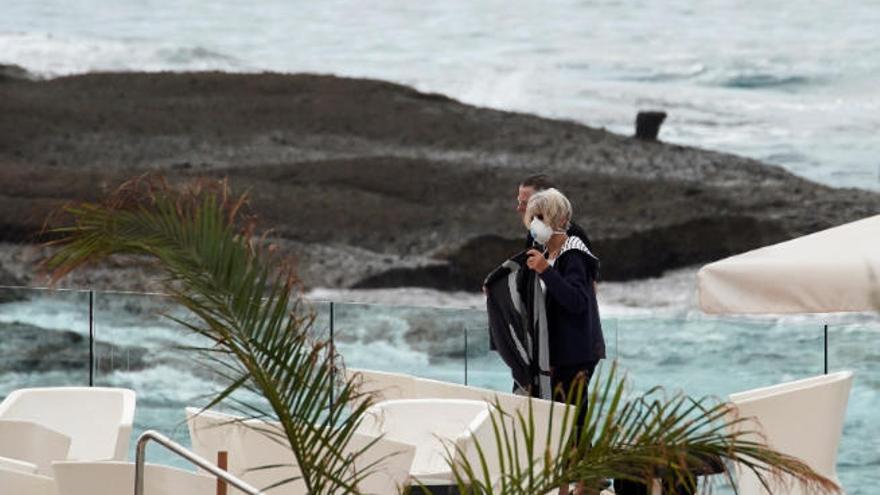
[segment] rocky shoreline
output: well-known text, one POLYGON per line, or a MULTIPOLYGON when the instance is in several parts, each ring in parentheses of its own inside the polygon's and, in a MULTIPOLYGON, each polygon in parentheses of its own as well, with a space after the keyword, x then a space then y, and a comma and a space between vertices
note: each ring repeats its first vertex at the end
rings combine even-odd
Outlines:
MULTIPOLYGON (((88 337, 74 331, 66 330, 47 329, 19 322, 0 323, 0 332, 4 336, 0 341, 0 356, 5 356, 0 361, 0 373, 48 373, 56 371, 62 371, 74 374, 81 373, 83 378, 88 377, 88 365, 90 357, 90 349, 88 337)), ((122 346, 106 342, 99 341, 94 344, 93 354, 103 358, 96 361, 96 372, 108 373, 120 369, 131 371, 143 370, 151 365, 147 358, 148 352, 146 348, 135 346, 122 346), (114 355, 123 365, 113 363, 114 355)))
MULTIPOLYGON (((450 290, 477 290, 486 271, 521 248, 524 231, 514 212, 515 187, 523 176, 540 171, 553 175, 574 203, 576 220, 588 230, 608 281, 657 276, 670 269, 698 264, 880 212, 879 194, 855 189, 837 189, 809 182, 774 166, 736 156, 657 142, 645 142, 575 123, 465 105, 441 95, 420 93, 408 87, 380 81, 309 75, 199 73, 100 73, 46 80, 0 76, 0 202, 0 266, 24 284, 40 284, 28 264, 39 257, 39 249, 29 248, 49 212, 66 202, 98 199, 126 178, 156 169, 175 181, 200 176, 227 177, 238 191, 250 190, 252 210, 273 230, 283 248, 299 257, 303 282, 312 287, 374 287, 419 286, 450 290)), ((123 263, 65 283, 101 289, 123 280, 126 289, 150 288, 151 274, 123 263)))

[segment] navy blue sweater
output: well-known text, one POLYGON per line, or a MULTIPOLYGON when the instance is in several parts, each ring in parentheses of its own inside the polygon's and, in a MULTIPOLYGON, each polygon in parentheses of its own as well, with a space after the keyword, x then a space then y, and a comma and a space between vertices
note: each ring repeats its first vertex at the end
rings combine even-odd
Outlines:
POLYGON ((594 278, 596 259, 582 249, 564 249, 553 266, 548 267, 540 276, 546 286, 546 308, 550 345, 550 361, 552 366, 582 366, 606 357, 605 346, 594 288, 594 278))

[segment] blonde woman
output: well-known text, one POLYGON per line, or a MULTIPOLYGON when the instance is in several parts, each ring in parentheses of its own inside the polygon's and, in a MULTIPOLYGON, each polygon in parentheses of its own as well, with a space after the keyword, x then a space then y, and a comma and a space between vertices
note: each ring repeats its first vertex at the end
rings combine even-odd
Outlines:
MULTIPOLYGON (((600 322, 594 284, 599 261, 579 237, 567 235, 572 216, 572 208, 568 199, 558 190, 552 188, 535 193, 528 201, 524 221, 532 237, 544 250, 529 249, 526 265, 538 275, 544 293, 550 353, 551 382, 554 400, 565 402, 568 393, 575 384, 583 383, 584 389, 581 415, 576 426, 579 433, 587 407, 587 385, 599 360, 605 358, 605 344, 600 322)), ((583 493, 583 487, 579 485, 575 493, 583 493)), ((562 487, 560 493, 567 493, 567 487, 562 487)))
POLYGON ((599 261, 580 238, 566 233, 571 221, 572 208, 568 199, 558 190, 552 188, 533 194, 528 202, 524 220, 532 236, 543 248, 543 252, 534 248, 528 251, 527 266, 538 274, 545 295, 550 344, 550 362, 552 370, 554 392, 559 384, 567 391, 575 376, 584 376, 588 382, 598 361, 605 357, 605 344, 599 317, 594 284, 599 261))

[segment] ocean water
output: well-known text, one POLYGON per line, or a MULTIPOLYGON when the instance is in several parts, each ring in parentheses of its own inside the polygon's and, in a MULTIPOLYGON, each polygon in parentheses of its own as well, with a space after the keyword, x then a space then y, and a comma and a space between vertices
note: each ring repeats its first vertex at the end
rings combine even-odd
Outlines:
MULTIPOLYGON (((829 370, 854 370, 855 374, 838 460, 838 470, 842 484, 850 495, 869 495, 880 482, 880 424, 876 421, 880 403, 880 346, 880 318, 867 314, 756 318, 709 318, 694 309, 693 270, 680 270, 660 279, 623 283, 605 283, 600 290, 600 303, 609 361, 616 360, 626 373, 633 393, 661 385, 669 394, 680 391, 695 397, 707 396, 720 400, 732 393, 823 373, 823 324, 830 324, 829 370)), ((313 334, 328 337, 332 310, 335 344, 349 367, 388 370, 505 391, 511 386, 509 371, 488 345, 486 317, 482 295, 441 293, 414 289, 366 290, 323 290, 308 294, 317 317, 313 334)), ((194 346, 203 343, 160 315, 160 311, 181 314, 163 297, 154 295, 95 293, 95 334, 98 344, 95 385, 130 387, 139 395, 133 438, 145 429, 159 429, 184 444, 189 442, 183 407, 204 405, 221 385, 180 346, 194 346), (147 353, 137 359, 138 348, 147 353)), ((0 332, 13 323, 32 325, 47 336, 65 329, 86 337, 89 333, 87 293, 28 290, 20 300, 0 304, 0 332)), ((85 361, 66 370, 45 371, 27 364, 34 354, 5 348, 0 346, 0 397, 14 389, 28 386, 87 385, 88 375, 85 361)), ((186 463, 157 448, 150 448, 147 459, 187 467, 186 463)), ((87 357, 87 338, 67 346, 87 357)))
POLYGON ((753 0, 663 0, 468 1, 414 2, 400 0, 340 1, 263 0, 255 3, 224 0, 151 1, 137 0, 4 0, 0 6, 0 63, 15 63, 49 77, 100 70, 198 70, 312 72, 387 79, 446 94, 472 104, 566 118, 629 135, 638 109, 664 109, 670 114, 660 136, 663 140, 741 154, 783 166, 806 178, 837 186, 880 189, 880 57, 880 7, 875 0, 788 2, 753 0))

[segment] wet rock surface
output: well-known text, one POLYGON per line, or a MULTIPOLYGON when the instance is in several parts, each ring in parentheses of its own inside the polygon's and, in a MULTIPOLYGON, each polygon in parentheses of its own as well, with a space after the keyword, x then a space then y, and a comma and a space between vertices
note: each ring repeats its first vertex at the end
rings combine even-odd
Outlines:
POLYGON ((13 288, 14 287, 20 287, 25 285, 23 280, 7 270, 0 263, 0 304, 10 302, 23 300, 25 297, 20 291, 13 288))
POLYGON ((20 66, 12 64, 0 64, 0 83, 11 81, 33 81, 38 79, 38 77, 28 71, 24 68, 20 66))
POLYGON ((880 212, 880 194, 854 189, 834 189, 804 180, 776 167, 741 157, 658 142, 642 141, 571 122, 480 108, 387 82, 308 75, 199 73, 93 74, 40 81, 10 79, 0 87, 0 242, 32 243, 49 212, 68 202, 99 199, 127 177, 157 169, 174 181, 200 176, 229 178, 237 191, 250 191, 252 208, 266 227, 273 227, 281 245, 299 257, 302 277, 308 286, 347 287, 417 286, 476 291, 486 272, 522 247, 525 230, 514 212, 516 185, 526 174, 549 172, 573 202, 576 221, 589 232, 607 281, 656 276, 671 268, 698 264, 880 212))
MULTIPOLYGON (((48 329, 18 322, 0 323, 0 373, 7 372, 40 373, 56 371, 68 371, 72 373, 82 373, 84 378, 88 378, 89 370, 88 366, 90 353, 88 337, 74 331, 48 329)), ((104 373, 120 369, 131 371, 137 371, 148 367, 146 348, 131 346, 119 346, 105 342, 95 342, 96 371, 104 373)))

